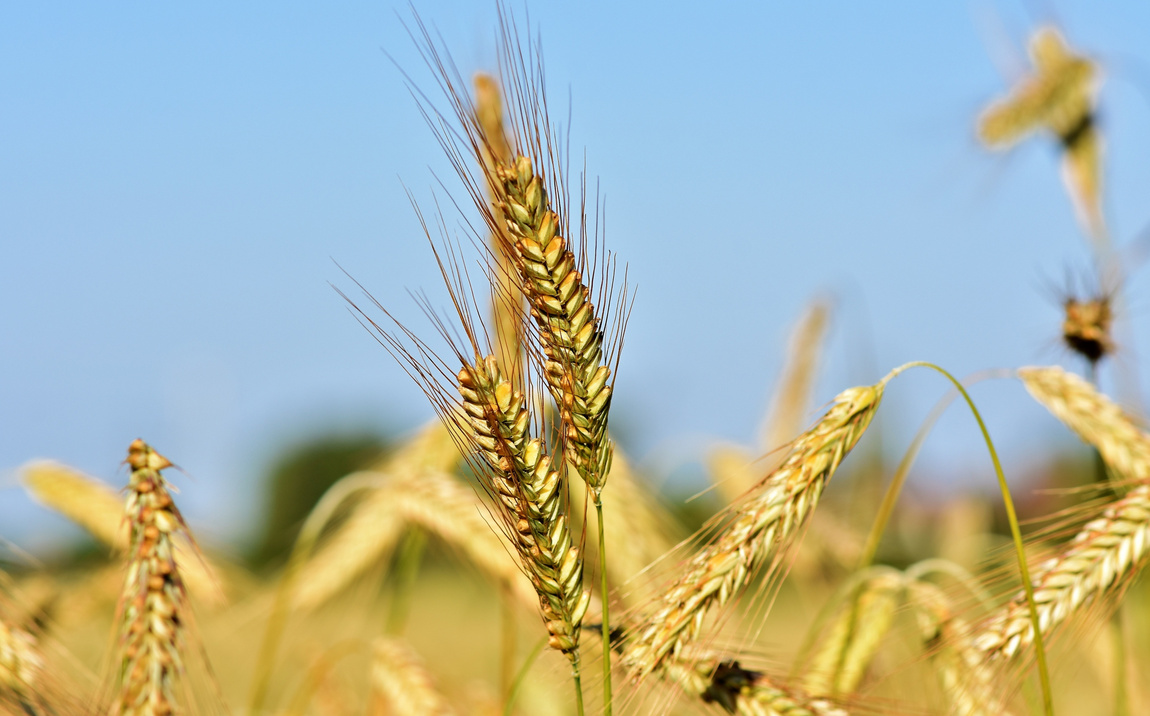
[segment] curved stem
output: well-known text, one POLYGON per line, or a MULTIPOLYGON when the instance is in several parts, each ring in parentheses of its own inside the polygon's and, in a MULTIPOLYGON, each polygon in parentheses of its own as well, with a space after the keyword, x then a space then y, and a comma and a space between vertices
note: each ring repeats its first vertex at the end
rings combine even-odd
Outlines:
POLYGON ((520 689, 525 681, 531 667, 547 645, 547 638, 543 637, 537 644, 528 655, 510 687, 504 706, 503 716, 512 716, 514 703, 520 689))
POLYGON ((603 504, 598 494, 593 493, 593 500, 597 515, 598 533, 599 564, 601 580, 602 626, 603 673, 604 715, 611 716, 613 708, 612 704, 611 639, 611 634, 609 612, 609 594, 604 531, 603 504))
POLYGON ((963 397, 977 422, 991 457, 1002 496, 1015 547, 1024 590, 1027 598, 1033 632, 1036 655, 1043 700, 1044 712, 1047 716, 1053 716, 1053 704, 1043 636, 1024 546, 1014 504, 997 453, 983 419, 962 383, 941 367, 928 362, 917 361, 906 364, 895 369, 882 379, 881 383, 885 384, 904 371, 913 367, 925 367, 936 371, 948 379, 963 397))

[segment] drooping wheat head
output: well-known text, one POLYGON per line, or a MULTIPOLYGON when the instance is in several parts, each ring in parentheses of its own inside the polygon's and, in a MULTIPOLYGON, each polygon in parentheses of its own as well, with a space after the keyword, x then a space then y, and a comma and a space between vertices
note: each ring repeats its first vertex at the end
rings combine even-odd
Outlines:
POLYGON ((347 586, 389 555, 402 534, 406 519, 396 505, 394 494, 401 486, 419 483, 426 474, 450 471, 461 459, 461 455, 446 425, 439 420, 434 420, 409 439, 391 456, 375 468, 373 480, 361 480, 362 487, 347 518, 335 528, 302 566, 293 593, 293 609, 314 609, 345 590, 347 586))
POLYGON ((786 556, 786 550, 815 507, 825 485, 868 426, 881 400, 884 384, 848 389, 839 395, 823 418, 794 442, 784 462, 735 504, 715 540, 694 555, 684 566, 681 577, 669 584, 656 604, 630 627, 625 661, 636 678, 642 678, 661 668, 669 657, 680 652, 698 638, 708 613, 735 598, 765 564, 774 570, 786 556))
POLYGON ((1084 441, 1098 449, 1104 461, 1120 481, 1138 482, 1150 480, 1150 438, 1122 408, 1099 392, 1087 381, 1057 366, 1047 367, 1028 367, 1019 369, 1018 374, 1030 394, 1084 441))
POLYGON ((111 710, 112 716, 160 716, 178 712, 177 683, 183 670, 182 649, 186 604, 185 594, 173 547, 172 534, 187 529, 171 498, 161 471, 172 463, 138 438, 129 448, 127 463, 132 469, 124 513, 130 528, 128 573, 124 586, 119 615, 120 631, 117 677, 118 692, 111 710))
MULTIPOLYGON (((1041 564, 1033 576, 1035 598, 1042 633, 1045 637, 1086 606, 1102 598, 1119 594, 1146 564, 1150 542, 1150 485, 1140 485, 1107 507, 1100 517, 1087 523, 1058 555, 1041 564)), ((1034 633, 1025 594, 1020 593, 975 628, 972 645, 988 663, 1014 658, 1033 643, 1034 633)))

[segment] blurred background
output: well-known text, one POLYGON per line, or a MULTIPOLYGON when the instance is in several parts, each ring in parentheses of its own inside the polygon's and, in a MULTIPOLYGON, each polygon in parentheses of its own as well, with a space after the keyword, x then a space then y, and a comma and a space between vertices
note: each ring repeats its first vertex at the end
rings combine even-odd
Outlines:
MULTIPOLYGON (((299 509, 273 503, 276 494, 313 501, 327 481, 345 474, 433 416, 426 398, 351 315, 331 284, 353 294, 356 280, 405 321, 424 326, 407 291, 425 289, 441 303, 441 281, 405 190, 423 207, 450 206, 451 169, 404 83, 404 72, 439 105, 434 82, 408 35, 412 12, 401 4, 350 2, 338 4, 6 4, 0 7, 0 490, 0 538, 40 556, 69 544, 80 531, 31 502, 17 484, 18 467, 33 458, 58 459, 117 485, 128 479, 121 462, 130 441, 141 436, 182 467, 180 504, 204 544, 258 560, 279 551, 299 509)), ((702 488, 705 454, 716 442, 752 443, 784 359, 787 334, 813 296, 829 297, 835 308, 815 405, 910 360, 933 360, 957 375, 1037 363, 1082 366, 1058 341, 1068 280, 1091 274, 1090 250, 1059 176, 1057 147, 1043 136, 1006 154, 987 152, 974 139, 975 117, 1028 68, 1024 41, 1038 24, 1054 23, 1103 69, 1099 121, 1106 143, 1103 201, 1113 241, 1136 248, 1150 222, 1150 61, 1145 42, 1150 13, 1147 3, 835 4, 532 2, 528 24, 542 33, 552 112, 570 131, 572 167, 583 166, 606 203, 606 238, 637 290, 613 402, 612 425, 626 453, 677 500, 702 488)), ((979 383, 973 391, 1014 480, 1075 440, 1012 380, 979 383)), ((994 476, 970 414, 953 408, 928 442, 910 483, 925 494, 991 488, 994 476)), ((494 3, 420 2, 415 9, 440 34, 464 75, 496 68, 494 3)), ((881 417, 881 453, 896 459, 946 385, 934 374, 912 372, 892 386, 881 417)), ((1146 373, 1148 271, 1133 262, 1125 289, 1119 355, 1101 373, 1104 388, 1114 387, 1114 369, 1146 373)), ((1119 398, 1136 405, 1139 391, 1125 387, 1119 398)))

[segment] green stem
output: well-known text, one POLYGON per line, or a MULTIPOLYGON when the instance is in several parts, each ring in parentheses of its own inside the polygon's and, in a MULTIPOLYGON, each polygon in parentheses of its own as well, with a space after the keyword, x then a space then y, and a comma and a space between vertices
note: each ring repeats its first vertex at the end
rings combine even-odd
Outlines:
POLYGON ((577 716, 584 716, 584 705, 581 684, 580 655, 578 651, 575 651, 573 656, 572 669, 577 712, 577 716))
POLYGON ((865 569, 873 564, 880 542, 911 468, 920 451, 923 444, 938 420, 958 393, 952 391, 937 402, 931 412, 923 422, 899 464, 884 495, 863 550, 858 569, 865 569))
POLYGON ((527 657, 511 685, 504 705, 503 716, 512 716, 514 703, 522 686, 526 679, 531 667, 547 645, 547 638, 545 637, 539 641, 527 657))
POLYGON ((603 506, 599 495, 593 492, 593 500, 597 515, 598 529, 599 564, 601 581, 602 623, 603 676, 604 708, 604 716, 612 716, 612 702, 611 635, 609 611, 609 596, 604 527, 603 506))
POLYGON ((518 682, 513 673, 517 638, 516 614, 513 605, 510 585, 505 579, 500 586, 501 637, 500 690, 506 711, 514 697, 514 690, 517 686, 518 682))
POLYGON ((402 632, 410 610, 411 599, 427 539, 423 531, 414 527, 409 529, 397 561, 396 570, 396 582, 386 624, 386 634, 397 635, 402 632))
POLYGON ((1053 704, 1043 636, 1024 546, 1016 512, 1000 461, 983 419, 962 383, 942 368, 931 363, 916 361, 899 366, 880 381, 885 384, 902 372, 913 367, 926 367, 938 372, 948 379, 963 397, 977 422, 991 457, 1000 489, 1016 552, 1024 590, 1027 597, 1032 627, 1045 716, 1053 716, 1053 704))

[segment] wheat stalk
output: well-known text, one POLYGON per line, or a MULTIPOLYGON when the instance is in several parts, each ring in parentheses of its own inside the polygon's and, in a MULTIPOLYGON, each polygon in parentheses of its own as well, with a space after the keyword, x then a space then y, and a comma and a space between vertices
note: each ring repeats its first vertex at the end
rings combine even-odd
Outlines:
POLYGON ((421 659, 409 646, 399 640, 380 637, 374 641, 371 671, 371 686, 373 699, 381 707, 372 712, 391 716, 448 716, 454 712, 436 688, 434 680, 421 659))
POLYGON ((741 503, 732 507, 728 522, 714 541, 696 554, 683 568, 683 575, 667 587, 657 605, 629 631, 631 639, 625 661, 639 679, 659 669, 670 655, 679 653, 696 639, 711 608, 721 607, 742 590, 763 564, 777 564, 784 556, 785 547, 811 514, 828 480, 868 426, 880 402, 884 385, 851 388, 840 394, 823 418, 794 442, 784 462, 746 495, 741 503))
POLYGON ((187 529, 169 494, 161 470, 171 466, 170 462, 138 438, 130 445, 127 462, 132 469, 124 512, 130 525, 129 565, 120 607, 120 644, 118 660, 119 692, 111 712, 113 716, 161 716, 179 711, 176 695, 177 681, 184 668, 181 655, 186 605, 185 592, 175 557, 172 534, 187 529))

